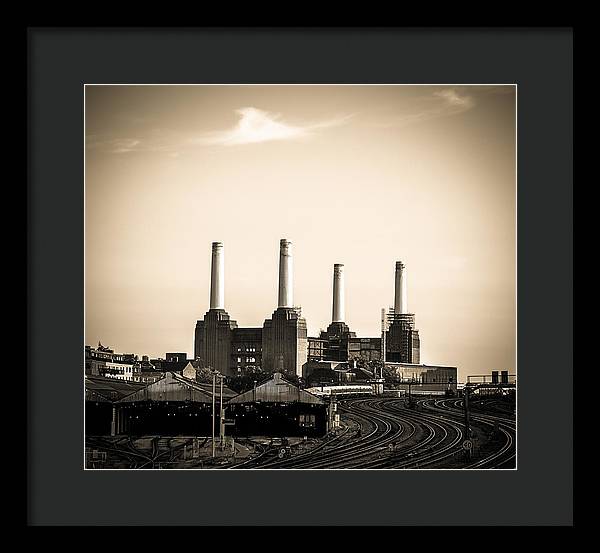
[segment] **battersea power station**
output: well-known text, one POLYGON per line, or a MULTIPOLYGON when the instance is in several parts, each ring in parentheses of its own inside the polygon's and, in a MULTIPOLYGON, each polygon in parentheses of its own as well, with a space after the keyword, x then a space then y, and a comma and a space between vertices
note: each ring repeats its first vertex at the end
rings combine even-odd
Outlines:
POLYGON ((301 309, 293 304, 293 250, 291 241, 282 238, 280 242, 278 306, 259 328, 241 328, 225 309, 224 298, 224 245, 220 242, 213 242, 212 249, 210 295, 210 310, 196 323, 194 342, 194 356, 200 366, 212 368, 227 376, 233 376, 249 370, 259 370, 301 376, 306 365, 322 362, 333 362, 342 363, 360 359, 369 361, 382 360, 387 363, 420 364, 420 345, 418 331, 415 327, 415 316, 407 310, 406 268, 402 262, 396 262, 394 306, 382 314, 382 331, 380 337, 357 337, 345 321, 344 264, 335 264, 333 270, 333 295, 331 324, 317 337, 308 337, 306 320, 301 316, 301 309))

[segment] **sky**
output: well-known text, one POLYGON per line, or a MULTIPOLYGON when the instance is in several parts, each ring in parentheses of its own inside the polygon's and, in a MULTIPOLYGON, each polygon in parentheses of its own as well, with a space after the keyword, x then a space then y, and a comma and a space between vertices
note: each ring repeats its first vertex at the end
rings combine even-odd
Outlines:
POLYGON ((294 255, 294 304, 301 307, 311 337, 331 323, 333 264, 345 264, 346 322, 358 336, 380 336, 381 308, 393 306, 395 261, 406 264, 409 312, 414 312, 421 339, 421 363, 458 366, 460 379, 506 369, 516 373, 516 191, 515 86, 112 86, 85 86, 85 344, 103 343, 120 352, 163 357, 166 352, 193 352, 194 325, 209 309, 211 242, 225 243, 225 308, 240 327, 260 327, 277 307, 279 240, 292 240, 294 255))

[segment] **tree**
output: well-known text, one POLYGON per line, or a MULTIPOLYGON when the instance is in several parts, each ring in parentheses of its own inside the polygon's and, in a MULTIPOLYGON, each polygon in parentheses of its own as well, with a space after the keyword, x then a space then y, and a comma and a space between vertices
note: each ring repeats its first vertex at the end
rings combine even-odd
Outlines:
POLYGON ((202 383, 212 383, 213 379, 213 371, 208 367, 202 367, 196 370, 196 381, 202 383))
POLYGON ((272 373, 267 372, 257 369, 247 369, 244 373, 226 378, 227 386, 238 393, 242 393, 253 388, 255 382, 261 383, 271 377, 272 373))

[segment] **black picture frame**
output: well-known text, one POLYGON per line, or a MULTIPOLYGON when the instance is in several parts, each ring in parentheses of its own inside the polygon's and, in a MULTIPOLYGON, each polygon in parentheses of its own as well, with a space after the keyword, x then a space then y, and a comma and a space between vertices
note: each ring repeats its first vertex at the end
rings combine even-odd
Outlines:
POLYGON ((28 524, 33 525, 515 525, 571 525, 573 518, 572 304, 573 292, 573 31, 569 28, 445 28, 250 29, 246 28, 151 29, 41 28, 28 29, 28 381, 28 524), (82 465, 82 370, 84 314, 84 196, 83 83, 308 83, 516 83, 518 87, 518 471, 384 471, 244 471, 84 472, 82 465), (451 505, 435 498, 453 498, 451 505))

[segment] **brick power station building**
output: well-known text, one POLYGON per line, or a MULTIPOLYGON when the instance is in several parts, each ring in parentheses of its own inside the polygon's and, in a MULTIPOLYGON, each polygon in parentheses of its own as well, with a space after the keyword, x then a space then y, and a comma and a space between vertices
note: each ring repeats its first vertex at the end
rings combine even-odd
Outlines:
POLYGON ((382 360, 385 346, 385 361, 390 362, 416 364, 420 364, 420 346, 419 333, 415 326, 415 315, 407 311, 406 273, 405 264, 398 261, 395 270, 395 297, 394 306, 384 315, 382 335, 378 337, 357 337, 345 322, 344 284, 344 265, 334 264, 332 321, 326 331, 322 331, 318 337, 308 337, 308 361, 349 361, 360 358, 367 361, 382 360))
POLYGON ((299 307, 293 306, 293 265, 292 242, 282 238, 280 246, 278 306, 270 318, 265 320, 261 328, 240 328, 235 320, 231 319, 224 306, 224 248, 221 242, 213 242, 212 247, 210 310, 196 323, 194 345, 194 356, 203 365, 218 370, 227 377, 253 369, 302 376, 302 367, 308 361, 333 361, 344 362, 360 358, 367 361, 381 360, 385 348, 385 360, 389 362, 420 364, 420 345, 418 331, 415 327, 415 316, 407 311, 406 270, 403 262, 397 262, 395 270, 395 291, 394 306, 385 317, 385 324, 380 337, 357 337, 345 322, 345 295, 344 264, 334 264, 332 323, 317 337, 307 337, 307 326, 299 307))
POLYGON ((301 316, 301 308, 293 306, 293 265, 292 242, 282 239, 280 243, 279 284, 278 305, 271 317, 265 320, 262 328, 240 328, 224 309, 224 257, 223 244, 219 242, 212 243, 212 257, 210 307, 203 320, 196 321, 194 355, 204 365, 220 371, 224 375, 231 376, 252 368, 261 369, 265 371, 277 371, 285 374, 302 375, 302 365, 307 361, 307 332, 306 321, 301 316))

